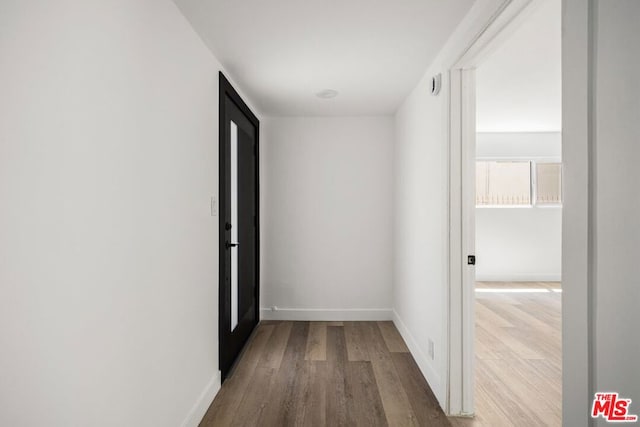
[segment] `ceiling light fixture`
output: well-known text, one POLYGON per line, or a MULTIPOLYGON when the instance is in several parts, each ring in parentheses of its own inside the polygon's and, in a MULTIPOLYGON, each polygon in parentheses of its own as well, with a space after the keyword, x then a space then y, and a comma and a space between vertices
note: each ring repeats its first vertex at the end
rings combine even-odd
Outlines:
POLYGON ((336 90, 330 89, 326 89, 316 93, 316 97, 323 99, 331 99, 337 97, 338 93, 336 90))

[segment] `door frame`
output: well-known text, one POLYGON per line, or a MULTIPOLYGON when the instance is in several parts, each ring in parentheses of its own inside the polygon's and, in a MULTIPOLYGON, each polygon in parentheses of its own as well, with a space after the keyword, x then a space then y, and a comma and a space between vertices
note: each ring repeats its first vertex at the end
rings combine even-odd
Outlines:
POLYGON ((449 95, 449 119, 448 123, 449 151, 449 302, 447 319, 448 333, 447 414, 453 416, 473 416, 475 411, 474 403, 475 315, 475 266, 467 264, 467 255, 475 255, 475 142, 476 127, 475 122, 475 68, 502 44, 527 18, 538 7, 548 0, 504 0, 480 32, 461 52, 448 69, 450 86, 449 95))
MULTIPOLYGON (((255 249, 256 253, 255 260, 256 283, 255 290, 255 317, 257 324, 260 320, 260 304, 259 300, 260 292, 260 197, 259 150, 260 124, 259 120, 220 70, 219 75, 219 113, 218 158, 219 166, 218 189, 218 215, 219 229, 218 234, 219 268, 218 286, 219 290, 218 297, 218 335, 219 339, 218 360, 222 361, 222 352, 225 345, 223 332, 224 316, 223 304, 225 297, 224 293, 226 248, 225 243, 225 231, 226 194, 227 190, 224 185, 226 181, 226 135, 225 128, 226 106, 225 101, 228 97, 247 118, 255 128, 255 196, 256 218, 255 249)), ((224 381, 228 372, 222 372, 221 366, 221 380, 224 381)))

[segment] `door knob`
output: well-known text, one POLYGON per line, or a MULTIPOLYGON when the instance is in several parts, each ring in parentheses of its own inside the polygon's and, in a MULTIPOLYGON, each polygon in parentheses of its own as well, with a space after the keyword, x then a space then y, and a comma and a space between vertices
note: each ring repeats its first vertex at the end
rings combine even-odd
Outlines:
POLYGON ((232 242, 226 241, 225 245, 227 249, 234 247, 240 246, 239 245, 239 243, 232 242))

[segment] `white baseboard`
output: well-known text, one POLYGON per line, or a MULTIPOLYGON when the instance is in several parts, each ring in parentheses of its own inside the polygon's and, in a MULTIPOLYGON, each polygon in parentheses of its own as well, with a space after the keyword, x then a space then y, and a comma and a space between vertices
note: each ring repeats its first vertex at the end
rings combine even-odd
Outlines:
POLYGON ((424 376, 439 402, 441 408, 446 408, 446 391, 441 377, 437 372, 432 361, 419 346, 417 341, 410 332, 396 311, 393 309, 393 321, 397 329, 407 345, 420 370, 424 376))
POLYGON ((480 282, 484 281, 489 282, 561 282, 561 275, 557 274, 485 274, 487 275, 480 274, 476 274, 476 281, 480 282))
POLYGON ((200 395, 194 405, 181 425, 181 427, 197 427, 200 423, 221 387, 221 373, 219 370, 210 381, 200 395))
POLYGON ((391 308, 385 309, 308 309, 286 308, 278 308, 276 311, 269 308, 261 308, 261 320, 279 320, 302 321, 381 321, 393 319, 393 312, 391 308))

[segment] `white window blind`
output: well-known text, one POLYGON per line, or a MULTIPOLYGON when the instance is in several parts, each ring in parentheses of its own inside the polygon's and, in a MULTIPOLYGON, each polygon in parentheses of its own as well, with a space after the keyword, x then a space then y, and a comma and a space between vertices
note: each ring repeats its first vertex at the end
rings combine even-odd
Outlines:
POLYGON ((476 205, 531 205, 532 200, 531 195, 531 162, 527 161, 478 161, 476 164, 476 205))
POLYGON ((541 205, 558 204, 562 204, 561 183, 561 163, 536 163, 536 204, 541 205))

